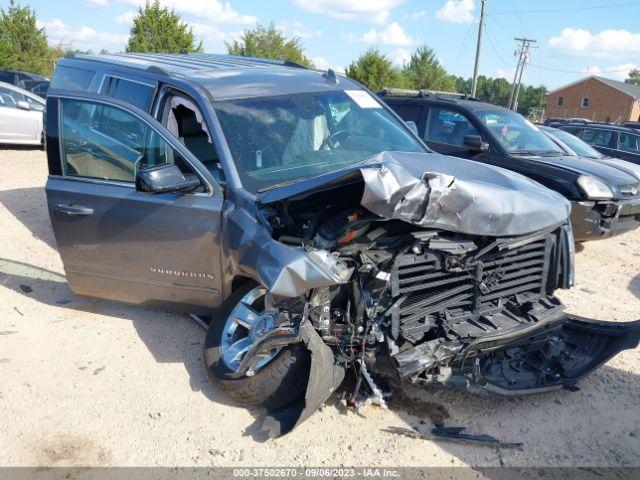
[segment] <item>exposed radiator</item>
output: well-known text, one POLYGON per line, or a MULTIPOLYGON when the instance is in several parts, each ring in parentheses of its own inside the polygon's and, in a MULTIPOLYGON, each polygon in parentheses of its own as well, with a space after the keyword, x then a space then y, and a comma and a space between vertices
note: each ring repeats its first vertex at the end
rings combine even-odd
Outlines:
POLYGON ((549 234, 532 239, 529 243, 520 244, 516 247, 506 248, 497 244, 474 260, 460 266, 453 264, 455 258, 447 253, 430 251, 420 254, 402 254, 397 257, 391 272, 391 291, 394 302, 389 311, 392 321, 392 333, 396 338, 399 334, 411 341, 417 341, 423 338, 424 334, 439 322, 451 326, 452 333, 462 336, 473 333, 474 329, 486 330, 497 329, 502 325, 493 325, 487 316, 497 312, 494 322, 509 314, 504 308, 518 296, 518 303, 524 300, 533 302, 545 295, 545 282, 549 266, 550 249, 553 235, 549 234))

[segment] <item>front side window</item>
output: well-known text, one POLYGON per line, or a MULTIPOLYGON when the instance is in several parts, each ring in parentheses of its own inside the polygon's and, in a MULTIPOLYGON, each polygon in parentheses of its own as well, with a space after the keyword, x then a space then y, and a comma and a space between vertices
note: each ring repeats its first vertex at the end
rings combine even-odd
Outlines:
POLYGON ((619 133, 619 150, 632 153, 640 153, 640 136, 630 134, 626 133, 619 133))
POLYGON ((612 132, 606 130, 585 128, 580 134, 580 138, 589 144, 597 146, 610 147, 611 143, 612 132))
POLYGON ((25 100, 25 96, 19 92, 6 88, 0 87, 0 107, 17 108, 17 102, 25 100))
POLYGON ((119 108, 98 103, 77 100, 63 99, 60 104, 61 112, 61 144, 63 171, 65 175, 126 182, 134 182, 136 167, 141 163, 149 166, 174 162, 175 155, 171 146, 149 126, 137 117, 119 108))
POLYGON ((479 136, 480 134, 470 121, 462 114, 453 110, 441 107, 431 107, 429 113, 429 117, 425 133, 425 140, 459 146, 463 146, 465 137, 469 135, 479 136))
POLYGON ((602 154, 593 148, 588 144, 579 138, 566 131, 560 130, 554 130, 550 132, 550 134, 566 144, 576 153, 580 156, 588 158, 602 158, 602 154))
POLYGON ((476 114, 489 129, 495 137, 509 153, 521 155, 559 155, 564 153, 559 146, 544 134, 541 130, 518 113, 509 110, 501 109, 494 110, 485 110, 476 112, 476 114))
POLYGON ((253 192, 263 191, 277 184, 313 177, 348 167, 370 158, 383 151, 425 152, 424 148, 409 132, 406 127, 381 105, 374 97, 361 90, 346 90, 228 100, 213 103, 226 139, 244 187, 253 192))

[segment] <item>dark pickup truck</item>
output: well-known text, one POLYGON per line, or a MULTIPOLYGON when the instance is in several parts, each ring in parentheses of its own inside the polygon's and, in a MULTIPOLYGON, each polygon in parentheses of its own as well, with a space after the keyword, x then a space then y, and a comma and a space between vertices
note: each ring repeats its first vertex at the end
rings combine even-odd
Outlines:
POLYGON ((575 387, 578 380, 620 351, 638 346, 640 323, 608 323, 567 314, 553 292, 573 284, 573 239, 568 217, 571 205, 560 195, 524 177, 498 168, 430 152, 404 122, 360 85, 333 72, 311 71, 290 63, 217 55, 118 54, 74 56, 58 62, 47 98, 47 147, 49 170, 46 193, 53 228, 70 287, 80 294, 146 305, 160 305, 210 317, 204 348, 204 368, 218 387, 245 404, 263 404, 270 410, 263 427, 273 436, 285 433, 311 415, 342 383, 347 370, 359 378, 345 392, 353 405, 369 399, 384 405, 385 398, 379 385, 403 385, 403 381, 444 384, 474 391, 509 395, 575 387))

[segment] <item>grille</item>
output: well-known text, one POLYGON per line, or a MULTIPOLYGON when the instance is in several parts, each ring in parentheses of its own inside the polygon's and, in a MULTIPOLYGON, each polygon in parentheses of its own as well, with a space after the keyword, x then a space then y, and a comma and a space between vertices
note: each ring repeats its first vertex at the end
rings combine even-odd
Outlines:
POLYGON ((517 295, 526 296, 527 300, 537 300, 544 294, 548 265, 550 237, 544 236, 514 249, 501 251, 496 247, 471 264, 453 271, 446 267, 447 255, 431 251, 420 255, 404 254, 397 257, 392 269, 391 290, 394 301, 390 310, 392 321, 392 333, 396 338, 399 334, 412 341, 420 340, 424 334, 444 318, 452 325, 491 312, 501 311, 508 301, 516 299, 517 295))

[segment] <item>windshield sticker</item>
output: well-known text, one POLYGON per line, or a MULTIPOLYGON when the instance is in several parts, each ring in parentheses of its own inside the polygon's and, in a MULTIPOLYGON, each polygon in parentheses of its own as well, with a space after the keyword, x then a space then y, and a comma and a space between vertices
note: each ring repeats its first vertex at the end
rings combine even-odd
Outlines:
POLYGON ((355 101, 357 105, 361 108, 382 108, 380 104, 367 92, 363 90, 345 90, 345 92, 351 99, 355 101))

